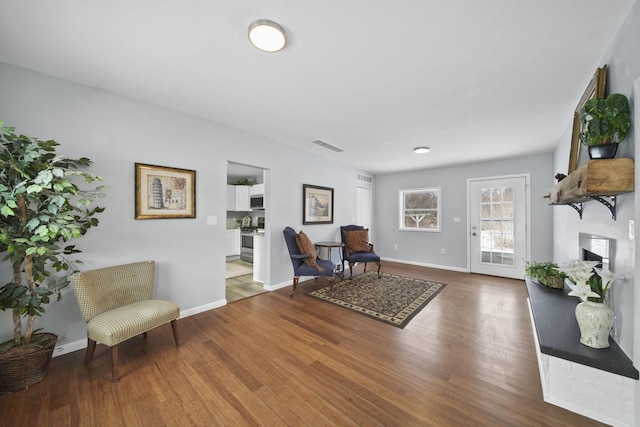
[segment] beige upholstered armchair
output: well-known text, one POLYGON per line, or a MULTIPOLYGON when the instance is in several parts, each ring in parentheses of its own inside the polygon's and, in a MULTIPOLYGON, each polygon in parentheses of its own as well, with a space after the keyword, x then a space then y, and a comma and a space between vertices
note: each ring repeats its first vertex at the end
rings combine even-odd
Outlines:
POLYGON ((84 363, 88 364, 92 359, 97 342, 111 347, 112 381, 118 382, 118 344, 140 334, 147 338, 147 331, 170 322, 172 327, 175 343, 179 345, 177 322, 180 312, 179 306, 169 301, 152 299, 152 290, 154 279, 155 261, 146 261, 76 273, 71 277, 82 314, 87 324, 87 332, 88 340, 84 363))

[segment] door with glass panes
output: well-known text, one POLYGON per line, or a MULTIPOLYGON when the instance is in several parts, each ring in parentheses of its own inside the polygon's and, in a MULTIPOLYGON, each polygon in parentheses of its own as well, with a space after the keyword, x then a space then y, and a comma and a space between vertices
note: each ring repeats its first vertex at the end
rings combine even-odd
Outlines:
POLYGON ((527 249, 527 176, 516 176, 514 177, 469 180, 469 232, 470 270, 474 273, 521 279, 524 277, 526 262, 528 258, 527 249))

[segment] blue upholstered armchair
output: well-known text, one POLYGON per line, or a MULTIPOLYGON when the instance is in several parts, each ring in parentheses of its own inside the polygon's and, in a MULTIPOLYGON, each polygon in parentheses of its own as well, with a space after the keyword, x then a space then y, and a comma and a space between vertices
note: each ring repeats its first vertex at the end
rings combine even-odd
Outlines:
POLYGON ((296 233, 291 227, 286 227, 283 232, 293 267, 294 278, 293 279, 293 289, 290 295, 292 297, 296 290, 297 285, 301 276, 314 276, 316 279, 321 276, 328 277, 331 292, 333 291, 334 279, 334 274, 335 264, 329 260, 316 259, 316 263, 320 266, 320 270, 304 262, 304 259, 313 257, 315 254, 315 249, 313 249, 314 254, 301 254, 296 241, 296 233))
POLYGON ((342 243, 346 244, 342 247, 343 257, 343 264, 348 261, 350 272, 350 279, 352 276, 352 269, 355 264, 360 262, 364 263, 364 271, 366 271, 367 263, 374 262, 378 265, 377 272, 379 278, 380 276, 381 262, 380 258, 373 250, 373 244, 368 242, 368 230, 365 230, 364 227, 357 225, 340 226, 342 243), (357 232, 353 239, 349 239, 346 233, 353 232, 357 232), (354 248, 355 245, 355 250, 351 251, 349 250, 354 248))

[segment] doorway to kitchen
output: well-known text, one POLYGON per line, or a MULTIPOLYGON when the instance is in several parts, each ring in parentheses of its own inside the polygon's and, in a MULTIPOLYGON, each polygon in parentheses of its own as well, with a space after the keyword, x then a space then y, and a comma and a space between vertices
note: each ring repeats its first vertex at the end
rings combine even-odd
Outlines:
POLYGON ((265 182, 267 175, 267 171, 261 167, 228 161, 227 166, 226 262, 225 289, 227 303, 266 292, 265 283, 267 275, 266 267, 268 259, 265 228, 267 212, 265 204, 265 182))

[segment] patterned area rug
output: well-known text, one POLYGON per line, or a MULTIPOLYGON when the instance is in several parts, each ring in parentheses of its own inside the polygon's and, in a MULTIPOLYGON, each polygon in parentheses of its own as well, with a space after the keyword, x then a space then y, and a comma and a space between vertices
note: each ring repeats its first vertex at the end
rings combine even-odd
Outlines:
POLYGON ((334 296, 330 293, 328 285, 322 288, 306 293, 308 295, 333 303, 400 328, 404 328, 414 316, 422 310, 446 285, 441 283, 382 273, 379 280, 375 271, 369 271, 352 278, 334 284, 334 296))

